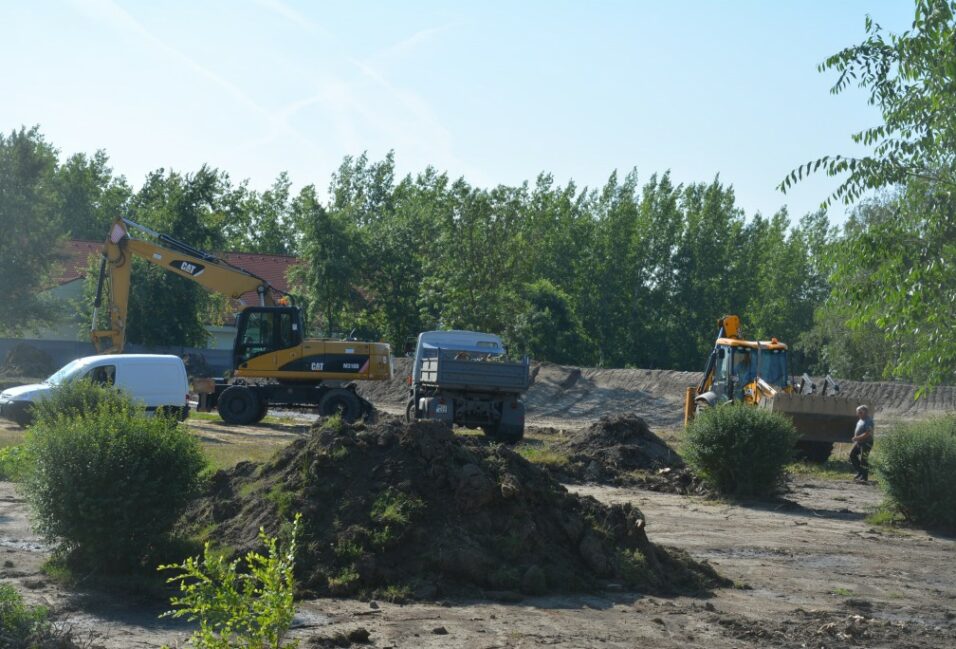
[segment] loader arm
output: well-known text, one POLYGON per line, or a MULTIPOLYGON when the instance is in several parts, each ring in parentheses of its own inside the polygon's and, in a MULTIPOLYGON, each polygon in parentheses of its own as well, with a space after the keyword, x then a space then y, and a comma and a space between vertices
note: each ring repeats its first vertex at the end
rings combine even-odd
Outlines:
POLYGON ((276 306, 275 293, 280 293, 267 280, 231 264, 220 258, 189 246, 170 237, 157 233, 126 219, 118 218, 113 224, 102 251, 102 257, 91 326, 91 339, 99 354, 121 353, 125 346, 132 262, 133 257, 139 257, 164 270, 196 282, 211 292, 220 293, 238 301, 244 293, 253 292, 258 294, 260 306, 276 306), (110 285, 109 300, 109 329, 97 329, 97 320, 105 281, 108 276, 110 285), (159 239, 160 243, 134 238, 128 233, 131 226, 159 239))

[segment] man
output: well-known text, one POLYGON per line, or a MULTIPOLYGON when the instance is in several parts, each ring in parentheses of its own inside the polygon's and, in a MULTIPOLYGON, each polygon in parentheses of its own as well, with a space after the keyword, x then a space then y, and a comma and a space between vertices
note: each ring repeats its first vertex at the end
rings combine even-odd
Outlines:
POLYGON ((868 456, 873 446, 874 428, 874 423, 868 412, 868 407, 864 405, 857 406, 856 412, 859 417, 852 440, 854 445, 850 455, 850 460, 857 473, 854 479, 857 482, 866 483, 868 479, 869 468, 868 463, 868 456))

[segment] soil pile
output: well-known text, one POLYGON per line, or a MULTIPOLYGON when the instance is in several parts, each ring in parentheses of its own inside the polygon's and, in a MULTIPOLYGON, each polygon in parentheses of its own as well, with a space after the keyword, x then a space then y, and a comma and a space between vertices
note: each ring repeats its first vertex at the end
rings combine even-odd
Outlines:
POLYGON ((403 412, 409 396, 409 387, 407 381, 412 369, 412 359, 408 357, 392 357, 393 373, 392 379, 381 381, 357 381, 357 392, 364 398, 379 407, 399 409, 403 412))
POLYGON ((7 354, 0 368, 0 375, 36 378, 45 378, 52 374, 57 368, 49 354, 26 343, 17 343, 7 354))
POLYGON ((652 490, 679 493, 704 493, 704 485, 686 466, 681 457, 660 438, 650 430, 645 420, 635 414, 630 413, 604 417, 588 427, 572 433, 565 441, 558 443, 557 448, 568 456, 568 463, 558 468, 559 478, 565 481, 581 481, 620 485, 637 485, 652 490))
POLYGON ((465 595, 509 598, 524 594, 593 590, 611 581, 644 591, 664 593, 698 591, 726 583, 706 565, 697 564, 680 552, 653 546, 645 535, 643 514, 631 505, 605 506, 591 498, 572 495, 546 473, 503 445, 490 445, 479 439, 457 437, 445 426, 432 422, 403 423, 392 418, 373 425, 346 426, 330 422, 314 430, 310 439, 297 440, 265 466, 244 463, 214 476, 210 491, 188 518, 193 528, 208 530, 211 541, 241 552, 257 547, 259 526, 274 534, 296 511, 303 514, 297 568, 304 591, 321 595, 366 595, 394 599, 465 595))

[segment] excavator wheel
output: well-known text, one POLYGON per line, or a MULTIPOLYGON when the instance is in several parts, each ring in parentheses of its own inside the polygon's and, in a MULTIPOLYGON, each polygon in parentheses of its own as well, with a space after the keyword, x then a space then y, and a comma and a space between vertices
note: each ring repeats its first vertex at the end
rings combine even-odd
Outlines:
POLYGON ((362 406, 358 398, 352 391, 342 388, 335 388, 328 391, 321 399, 318 407, 320 415, 325 416, 340 415, 345 422, 352 422, 358 419, 362 414, 362 406))
POLYGON ((260 405, 260 408, 255 417, 252 423, 258 423, 262 421, 266 416, 268 412, 269 408, 269 404, 263 400, 260 405))
POLYGON ((246 386, 234 385, 227 388, 219 397, 217 407, 220 416, 227 423, 237 425, 248 425, 261 419, 257 419, 262 408, 257 394, 246 386))
POLYGON ((833 449, 833 443, 825 442, 798 441, 796 447, 796 456, 798 459, 805 460, 812 463, 825 463, 829 458, 833 449))

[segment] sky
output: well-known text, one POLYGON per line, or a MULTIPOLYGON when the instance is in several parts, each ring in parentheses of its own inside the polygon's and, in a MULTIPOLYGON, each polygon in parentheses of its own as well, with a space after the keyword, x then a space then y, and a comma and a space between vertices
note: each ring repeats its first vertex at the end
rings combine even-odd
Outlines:
MULTIPOLYGON (((63 155, 105 149, 115 170, 137 188, 149 171, 161 167, 189 173, 208 163, 263 191, 285 170, 297 188, 313 182, 324 191, 343 156, 363 153, 376 160, 394 149, 399 174, 415 173, 430 165, 482 187, 532 181, 543 171, 559 182, 599 188, 613 172, 637 171, 640 180, 668 171, 677 182, 709 182, 717 176, 735 189, 738 205, 748 213, 770 215, 786 205, 793 219, 813 210, 838 184, 836 179, 815 176, 784 196, 775 187, 794 166, 825 154, 860 154, 849 134, 881 121, 861 89, 831 96, 834 73, 819 73, 816 66, 828 55, 863 40, 867 13, 888 31, 903 32, 913 20, 913 3, 906 0, 703 1, 311 2, 288 0, 223 0, 144 2, 125 0, 0 1, 2 81, 0 85, 0 132, 36 124, 63 155)), ((845 207, 834 206, 829 217, 838 224, 845 219, 845 207)))

